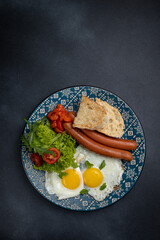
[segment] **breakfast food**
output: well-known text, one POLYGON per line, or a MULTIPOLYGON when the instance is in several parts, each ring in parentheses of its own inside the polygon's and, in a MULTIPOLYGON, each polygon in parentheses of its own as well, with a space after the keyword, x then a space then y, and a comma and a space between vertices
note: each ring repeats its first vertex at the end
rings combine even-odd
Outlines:
POLYGON ((103 128, 104 129, 96 129, 100 132, 109 136, 114 137, 120 138, 123 134, 124 122, 122 117, 119 111, 115 108, 109 105, 108 103, 97 98, 96 97, 96 102, 105 108, 107 116, 104 121, 103 128))
POLYGON ((120 139, 107 136, 100 133, 96 131, 92 130, 85 129, 81 129, 82 132, 89 137, 97 142, 101 143, 101 144, 115 148, 127 150, 135 150, 137 146, 137 143, 133 140, 120 139))
POLYGON ((47 116, 50 121, 50 125, 53 130, 54 128, 54 131, 58 133, 62 133, 64 130, 63 126, 63 122, 72 122, 74 119, 74 114, 75 113, 66 111, 64 107, 60 104, 58 104, 56 108, 52 111, 48 113, 48 116, 47 116))
POLYGON ((21 138, 23 143, 29 150, 32 154, 31 155, 31 159, 34 164, 33 166, 36 170, 45 171, 53 171, 59 173, 69 167, 75 164, 74 154, 76 150, 75 148, 76 142, 71 136, 64 132, 63 134, 57 133, 50 127, 50 123, 48 119, 45 117, 40 120, 39 120, 32 124, 26 120, 27 123, 29 127, 29 131, 27 135, 23 135, 21 138))
POLYGON ((59 177, 58 173, 52 172, 45 172, 45 186, 49 194, 55 194, 59 200, 77 196, 81 193, 87 193, 92 196, 95 200, 100 201, 104 200, 113 190, 119 186, 124 170, 122 166, 122 161, 119 159, 107 157, 95 153, 85 148, 81 144, 76 148, 75 158, 78 163, 78 156, 80 155, 84 157, 79 164, 79 167, 75 168, 69 167, 61 173, 67 173, 59 177))
POLYGON ((127 151, 119 149, 109 147, 101 144, 91 139, 84 134, 78 129, 76 129, 72 127, 72 123, 64 123, 63 125, 67 133, 72 136, 72 137, 76 139, 76 141, 84 146, 90 150, 94 152, 98 153, 102 155, 108 156, 116 158, 124 159, 128 161, 131 161, 132 159, 133 158, 131 153, 127 151))
POLYGON ((60 104, 46 116, 40 120, 32 124, 26 120, 29 128, 29 133, 25 136, 21 137, 24 143, 32 153, 31 155, 31 159, 34 169, 42 171, 45 171, 45 186, 49 194, 55 194, 59 200, 77 196, 77 195, 87 193, 92 196, 95 200, 100 201, 104 200, 107 196, 119 186, 124 171, 121 159, 129 161, 133 159, 131 152, 127 151, 136 149, 137 145, 135 141, 129 140, 119 139, 123 133, 124 123, 121 115, 118 110, 114 108, 107 103, 96 98, 96 102, 82 95, 80 106, 77 114, 73 112, 69 112, 60 104), (76 143, 81 144, 76 148, 76 143))
POLYGON ((84 96, 82 96, 82 98, 78 112, 76 117, 75 118, 73 123, 73 127, 79 128, 82 129, 96 130, 106 135, 119 138, 123 135, 124 122, 119 110, 109 105, 108 103, 96 98, 96 102, 84 96))
POLYGON ((56 194, 58 200, 61 200, 66 198, 73 197, 77 196, 84 187, 83 179, 82 174, 79 167, 74 169, 70 167, 71 168, 69 168, 62 172, 67 174, 65 175, 63 175, 61 179, 56 172, 45 172, 45 177, 46 181, 45 182, 45 186, 49 194, 56 194))
POLYGON ((95 130, 93 129, 102 128, 103 126, 103 122, 106 116, 106 113, 104 107, 90 99, 82 95, 82 97, 81 101, 77 115, 74 120, 73 125, 73 127, 79 128, 83 129, 84 128, 95 130))
POLYGON ((80 154, 84 156, 84 157, 80 164, 80 168, 83 176, 84 186, 85 189, 87 190, 88 194, 92 196, 95 200, 100 201, 104 200, 114 189, 114 188, 119 186, 124 170, 122 166, 122 161, 119 159, 113 158, 115 159, 97 154, 87 149, 80 145, 79 145, 76 150, 75 157, 77 161, 77 159, 78 154, 80 154))

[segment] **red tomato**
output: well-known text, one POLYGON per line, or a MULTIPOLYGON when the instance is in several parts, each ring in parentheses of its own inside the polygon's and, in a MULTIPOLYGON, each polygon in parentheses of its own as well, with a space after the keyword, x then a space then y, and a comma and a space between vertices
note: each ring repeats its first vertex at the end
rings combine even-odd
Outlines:
POLYGON ((60 156, 60 153, 58 149, 56 148, 50 148, 49 151, 53 151, 54 153, 54 155, 50 153, 49 154, 45 153, 43 157, 44 161, 49 164, 53 164, 53 163, 57 162, 60 156))
POLYGON ((65 109, 59 108, 55 108, 54 111, 54 113, 58 114, 60 112, 65 112, 65 109))
POLYGON ((56 113, 54 113, 50 116, 50 120, 53 121, 57 120, 59 117, 56 113))
POLYGON ((60 121, 63 121, 65 116, 65 112, 59 112, 58 114, 60 118, 60 121))
POLYGON ((54 128, 58 126, 57 125, 56 121, 52 121, 50 126, 52 127, 50 128, 54 128))
POLYGON ((51 128, 52 128, 58 133, 62 133, 64 130, 63 125, 63 121, 66 122, 73 122, 76 115, 76 113, 72 112, 74 111, 70 112, 66 111, 64 107, 60 104, 58 104, 56 108, 53 111, 48 114, 48 118, 50 119, 51 123, 51 128))
POLYGON ((62 123, 59 118, 56 122, 57 124, 57 128, 62 131, 64 130, 63 125, 62 127, 62 123))
POLYGON ((58 110, 59 108, 61 111, 64 110, 66 109, 62 106, 64 105, 58 104, 57 106, 58 110))
POLYGON ((52 111, 50 112, 49 112, 47 117, 50 119, 51 115, 52 117, 53 111, 52 111))
POLYGON ((37 153, 33 153, 30 158, 31 158, 31 161, 38 167, 42 165, 43 161, 42 157, 37 153))

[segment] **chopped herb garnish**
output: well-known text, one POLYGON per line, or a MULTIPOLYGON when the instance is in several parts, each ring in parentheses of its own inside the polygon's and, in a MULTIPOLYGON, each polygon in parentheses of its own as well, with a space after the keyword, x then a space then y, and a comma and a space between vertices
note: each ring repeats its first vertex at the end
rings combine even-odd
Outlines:
POLYGON ((80 191, 80 195, 81 193, 83 195, 88 193, 88 190, 87 189, 83 189, 80 191))
POLYGON ((105 160, 103 160, 99 167, 100 171, 101 170, 106 166, 105 160))
POLYGON ((72 165, 73 168, 77 168, 78 166, 79 165, 75 162, 73 162, 72 165))
POLYGON ((102 184, 104 185, 101 185, 99 189, 102 191, 103 190, 106 188, 106 183, 102 184))
POLYGON ((92 164, 88 161, 86 161, 85 164, 87 167, 88 168, 90 168, 94 165, 92 164))
POLYGON ((61 172, 57 175, 61 178, 64 176, 67 176, 69 174, 66 172, 61 172))

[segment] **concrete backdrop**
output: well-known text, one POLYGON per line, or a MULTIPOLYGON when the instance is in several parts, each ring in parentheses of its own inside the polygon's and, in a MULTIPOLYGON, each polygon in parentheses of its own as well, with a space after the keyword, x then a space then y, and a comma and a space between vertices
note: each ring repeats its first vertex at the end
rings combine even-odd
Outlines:
POLYGON ((34 239, 38 240, 45 239, 63 239, 67 240, 78 239, 88 240, 92 239, 125 240, 160 239, 160 159, 159 154, 160 140, 159 136, 160 114, 160 92, 160 1, 95 1, 66 1, 62 0, 50 1, 0 0, 0 103, 1 136, 0 140, 1 152, 0 183, 0 239, 34 239), (24 126, 23 117, 28 118, 36 106, 46 97, 56 90, 77 84, 81 85, 85 84, 98 86, 111 91, 118 95, 128 103, 136 113, 144 129, 147 145, 147 153, 144 168, 139 180, 131 192, 114 205, 97 211, 89 212, 75 212, 60 208, 42 197, 30 184, 23 169, 20 156, 20 139, 24 126))

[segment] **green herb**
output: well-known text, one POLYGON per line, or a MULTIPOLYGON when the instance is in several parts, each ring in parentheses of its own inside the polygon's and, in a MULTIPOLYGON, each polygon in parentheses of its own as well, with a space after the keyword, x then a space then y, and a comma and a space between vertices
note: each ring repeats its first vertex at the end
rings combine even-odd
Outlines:
POLYGON ((43 152, 49 149, 53 143, 56 136, 56 133, 51 129, 49 125, 50 125, 49 120, 46 118, 42 118, 42 119, 32 124, 25 119, 24 119, 25 121, 28 125, 29 129, 29 133, 24 136, 24 134, 21 138, 22 142, 29 148, 29 150, 33 149, 34 152, 38 152, 41 156, 41 150, 43 152))
POLYGON ((79 165, 75 162, 73 162, 72 165, 73 168, 77 168, 78 166, 79 165))
POLYGON ((101 170, 106 166, 105 160, 103 160, 99 167, 100 171, 101 170))
POLYGON ((102 191, 103 190, 106 188, 106 183, 105 183, 101 185, 99 189, 102 191))
POLYGON ((28 121, 25 117, 24 120, 28 125, 30 131, 32 127, 32 126, 30 122, 28 122, 28 121))
POLYGON ((92 164, 88 161, 86 161, 85 164, 87 168, 90 168, 94 165, 92 164))
POLYGON ((80 191, 80 195, 81 193, 83 195, 88 193, 88 190, 87 189, 83 189, 80 191))
POLYGON ((62 179, 63 176, 67 176, 69 174, 66 172, 61 172, 57 175, 62 179))
POLYGON ((24 145, 31 151, 35 153, 39 153, 43 158, 44 153, 50 153, 54 155, 54 153, 53 152, 48 150, 49 149, 53 147, 53 148, 57 148, 60 152, 60 157, 57 162, 53 164, 49 164, 44 161, 42 165, 39 167, 34 166, 35 169, 43 171, 54 171, 58 173, 60 173, 67 168, 73 165, 76 166, 75 164, 75 160, 74 155, 76 151, 75 147, 76 143, 76 140, 66 133, 65 132, 61 134, 59 133, 54 132, 52 128, 50 127, 50 123, 46 116, 40 120, 32 124, 25 119, 25 120, 28 125, 29 129, 28 133, 27 133, 21 137, 21 140, 24 145))
POLYGON ((28 139, 24 136, 26 135, 22 135, 21 138, 22 143, 31 151, 32 149, 30 146, 28 139))

